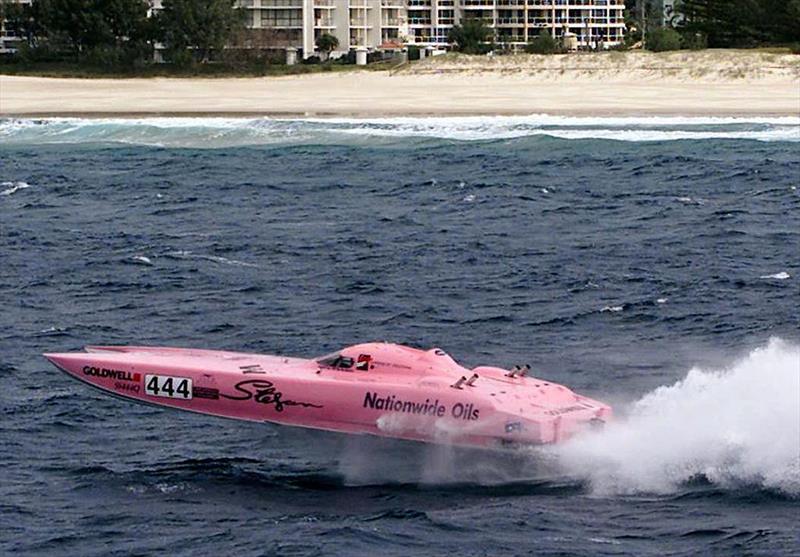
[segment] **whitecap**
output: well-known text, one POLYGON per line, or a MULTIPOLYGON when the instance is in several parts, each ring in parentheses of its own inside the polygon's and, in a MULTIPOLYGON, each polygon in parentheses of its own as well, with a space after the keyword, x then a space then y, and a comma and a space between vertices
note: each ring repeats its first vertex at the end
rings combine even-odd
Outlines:
POLYGON ((258 265, 238 260, 226 258, 221 256, 217 256, 204 254, 196 254, 188 250, 178 250, 165 253, 164 256, 179 259, 197 259, 210 261, 216 263, 228 265, 248 267, 258 267, 258 265))
POLYGON ((702 200, 693 198, 688 196, 683 196, 685 197, 675 197, 676 201, 686 204, 697 205, 703 205, 704 203, 702 200))
POLYGON ((783 271, 774 274, 768 275, 763 275, 758 278, 764 279, 767 279, 784 280, 788 279, 792 276, 787 272, 783 271))
POLYGON ((134 256, 131 258, 133 262, 145 265, 153 265, 152 260, 146 256, 134 256))
POLYGON ((624 307, 622 306, 605 306, 599 311, 604 312, 619 312, 623 311, 624 307))
POLYGON ((9 196, 20 190, 30 188, 30 184, 20 181, 15 182, 4 182, 0 183, 0 187, 7 188, 2 191, 0 191, 0 195, 5 196, 9 196))

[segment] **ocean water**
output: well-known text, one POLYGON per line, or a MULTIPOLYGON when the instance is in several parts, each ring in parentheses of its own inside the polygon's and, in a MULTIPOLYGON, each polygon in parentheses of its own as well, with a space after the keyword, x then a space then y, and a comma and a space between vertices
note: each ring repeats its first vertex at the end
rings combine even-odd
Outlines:
POLYGON ((213 119, 0 120, 0 554, 17 555, 689 555, 800 555, 800 118, 566 118, 538 115, 528 117, 332 120, 213 119), (531 363, 536 374, 614 404, 619 419, 602 432, 558 446, 499 454, 228 421, 128 404, 71 381, 41 358, 41 352, 77 350, 88 343, 173 345, 312 356, 371 339, 444 348, 464 365, 531 363))

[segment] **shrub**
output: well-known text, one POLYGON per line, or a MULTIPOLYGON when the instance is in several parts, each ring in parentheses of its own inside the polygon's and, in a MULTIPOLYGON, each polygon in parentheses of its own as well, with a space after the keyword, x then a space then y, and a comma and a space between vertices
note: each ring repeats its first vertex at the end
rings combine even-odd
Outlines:
POLYGON ((485 54, 493 49, 493 45, 491 41, 493 30, 487 27, 481 19, 471 18, 463 21, 463 25, 456 25, 449 30, 448 37, 448 41, 454 45, 454 49, 466 54, 485 54))
POLYGON ((367 57, 367 63, 369 64, 382 61, 384 58, 384 53, 379 51, 375 51, 373 52, 368 52, 367 57))
POLYGON ((167 61, 171 62, 175 67, 186 68, 194 65, 195 62, 193 54, 189 49, 176 49, 164 50, 164 56, 167 61))
POLYGON ((352 65, 356 64, 356 50, 351 49, 344 55, 339 57, 335 62, 342 65, 352 65))
POLYGON ((553 54, 560 51, 560 45, 548 32, 542 31, 539 35, 534 38, 526 45, 525 50, 527 53, 534 54, 553 54))
POLYGON ((664 27, 660 27, 652 30, 647 33, 645 47, 648 50, 655 52, 678 50, 681 48, 681 36, 677 31, 671 28, 664 27))
POLYGON ((701 50, 707 48, 707 37, 703 34, 699 32, 695 33, 687 33, 682 36, 682 42, 683 48, 691 50, 701 50))

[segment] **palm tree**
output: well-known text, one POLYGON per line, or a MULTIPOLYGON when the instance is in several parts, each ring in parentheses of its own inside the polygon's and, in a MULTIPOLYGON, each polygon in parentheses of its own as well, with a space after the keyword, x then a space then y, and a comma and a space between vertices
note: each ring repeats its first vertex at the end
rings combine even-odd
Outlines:
POLYGON ((326 61, 330 55, 331 51, 335 50, 339 45, 339 41, 337 37, 331 34, 327 33, 322 33, 316 40, 316 47, 319 51, 325 55, 326 61))

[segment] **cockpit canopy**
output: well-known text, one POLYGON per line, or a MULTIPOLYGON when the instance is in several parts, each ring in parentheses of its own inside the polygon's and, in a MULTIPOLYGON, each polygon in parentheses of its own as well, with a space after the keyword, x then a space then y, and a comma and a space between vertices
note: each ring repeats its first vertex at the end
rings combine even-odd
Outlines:
POLYGON ((427 374, 452 370, 462 372, 462 368, 443 350, 436 348, 424 350, 388 343, 368 343, 348 347, 336 352, 320 357, 316 359, 320 366, 347 371, 368 371, 373 370, 381 372, 427 374))
POLYGON ((354 363, 354 359, 350 357, 344 356, 339 352, 336 352, 319 358, 316 360, 322 365, 328 367, 340 369, 351 369, 354 363))

